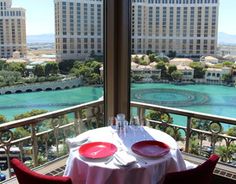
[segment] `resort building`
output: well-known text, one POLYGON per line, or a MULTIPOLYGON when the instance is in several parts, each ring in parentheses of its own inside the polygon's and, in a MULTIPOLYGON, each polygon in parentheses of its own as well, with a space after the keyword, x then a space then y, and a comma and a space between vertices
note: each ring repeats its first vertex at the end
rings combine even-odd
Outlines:
POLYGON ((13 52, 18 51, 20 54, 20 56, 24 56, 26 53, 26 35, 25 14, 25 9, 21 8, 12 8, 12 0, 0 0, 0 58, 9 58, 13 56, 13 52))
POLYGON ((175 66, 180 65, 188 66, 194 61, 192 59, 186 58, 175 58, 169 61, 170 65, 177 65, 175 66))
MULTIPOLYGON (((175 54, 179 56, 196 56, 207 55, 216 53, 218 25, 218 18, 219 0, 164 0, 132 0, 131 39, 131 53, 137 53, 144 54, 148 51, 167 54, 175 54)), ((59 60, 85 58, 92 54, 103 54, 103 0, 54 0, 55 4, 56 45, 57 59, 59 60)))
POLYGON ((218 48, 218 52, 217 50, 218 55, 223 56, 236 56, 236 46, 234 45, 219 45, 218 48))
POLYGON ((205 77, 205 81, 208 82, 217 83, 222 81, 222 76, 226 74, 231 74, 231 68, 227 67, 222 67, 224 68, 219 69, 221 68, 209 68, 206 70, 205 77))
POLYGON ((56 48, 57 61, 72 59, 78 59, 85 58, 93 54, 102 54, 103 50, 103 0, 73 0, 75 1, 67 0, 54 0, 55 6, 55 26, 56 48))
POLYGON ((131 71, 133 76, 138 75, 138 76, 142 76, 142 81, 149 82, 161 79, 161 69, 156 69, 156 64, 155 62, 151 63, 150 64, 145 66, 146 65, 140 65, 133 62, 131 64, 131 71))
POLYGON ((212 65, 217 64, 219 63, 219 61, 217 58, 210 56, 205 56, 204 58, 204 55, 201 59, 200 57, 200 61, 208 65, 209 63, 209 65, 214 64, 212 65))
POLYGON ((218 0, 200 0, 161 0, 133 0, 132 9, 132 52, 137 53, 144 53, 148 50, 158 53, 162 53, 169 54, 174 52, 178 55, 185 56, 194 55, 196 56, 210 54, 215 54, 216 50, 217 42, 218 14, 218 10, 219 4, 218 0))
POLYGON ((177 65, 177 70, 181 71, 183 73, 182 80, 185 81, 189 81, 193 80, 194 76, 194 69, 188 66, 182 65, 177 65))

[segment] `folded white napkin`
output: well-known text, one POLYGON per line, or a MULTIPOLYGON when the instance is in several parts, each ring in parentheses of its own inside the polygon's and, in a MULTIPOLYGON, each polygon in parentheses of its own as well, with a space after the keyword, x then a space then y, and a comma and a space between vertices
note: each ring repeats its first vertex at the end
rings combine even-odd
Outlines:
POLYGON ((116 162, 118 165, 127 166, 137 162, 136 158, 134 156, 129 154, 125 151, 120 151, 118 152, 114 155, 116 160, 118 161, 116 162))
POLYGON ((84 143, 88 141, 88 136, 83 136, 82 135, 72 138, 68 138, 67 137, 66 142, 70 149, 73 148, 77 147, 84 143))

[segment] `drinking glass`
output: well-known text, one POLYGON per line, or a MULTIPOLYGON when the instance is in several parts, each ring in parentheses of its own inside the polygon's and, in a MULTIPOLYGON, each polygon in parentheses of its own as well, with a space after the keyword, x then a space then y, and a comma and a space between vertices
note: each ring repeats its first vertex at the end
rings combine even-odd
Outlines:
POLYGON ((131 116, 130 121, 130 125, 135 126, 140 126, 140 124, 139 117, 137 116, 131 116))

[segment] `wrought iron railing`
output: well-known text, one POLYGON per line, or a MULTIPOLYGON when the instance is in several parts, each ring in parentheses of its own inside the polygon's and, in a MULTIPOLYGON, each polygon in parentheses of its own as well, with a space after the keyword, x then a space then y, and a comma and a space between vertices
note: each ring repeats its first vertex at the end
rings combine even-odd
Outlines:
MULTIPOLYGON (((105 126, 103 118, 103 100, 99 100, 72 107, 47 113, 24 119, 5 123, 0 125, 0 155, 1 165, 3 160, 7 163, 5 165, 10 175, 10 164, 9 162, 11 157, 18 157, 26 163, 32 164, 32 167, 38 166, 62 155, 68 154, 68 149, 65 143, 65 139, 69 137, 73 137, 89 129, 105 126)), ((233 154, 231 147, 235 145, 236 137, 228 136, 222 131, 222 127, 226 124, 230 126, 236 125, 236 119, 217 116, 189 111, 173 108, 136 102, 131 102, 132 112, 137 114, 141 123, 146 124, 154 128, 160 129, 172 135, 178 142, 182 144, 181 148, 186 152, 199 155, 207 155, 212 153, 221 151, 221 155, 222 161, 230 163, 233 158, 233 154), (181 122, 175 121, 175 116, 180 116, 182 125, 177 125, 181 122), (198 126, 198 123, 202 123, 206 126, 202 128, 198 126), (220 150, 221 146, 225 148, 224 151, 220 150), (150 116, 151 112, 154 116, 150 116)))
POLYGON ((137 110, 136 112, 140 119, 141 123, 146 124, 154 128, 160 129, 172 135, 182 146, 183 151, 197 155, 208 156, 213 153, 218 153, 221 157, 221 161, 226 163, 230 163, 234 160, 235 164, 236 162, 235 154, 236 150, 236 137, 227 135, 224 131, 222 127, 230 128, 228 127, 236 126, 236 119, 212 115, 190 111, 179 109, 143 103, 136 102, 132 102, 131 106, 137 110), (179 118, 175 118, 176 115, 179 118))
POLYGON ((103 122, 103 106, 102 101, 94 101, 92 102, 68 108, 47 113, 24 119, 10 122, 6 123, 0 125, 0 154, 1 166, 4 171, 6 168, 11 176, 10 164, 9 160, 13 157, 18 157, 22 160, 29 164, 30 166, 35 167, 66 154, 68 153, 68 149, 65 143, 65 139, 69 137, 73 137, 89 129, 98 128, 96 127, 104 126, 103 122))

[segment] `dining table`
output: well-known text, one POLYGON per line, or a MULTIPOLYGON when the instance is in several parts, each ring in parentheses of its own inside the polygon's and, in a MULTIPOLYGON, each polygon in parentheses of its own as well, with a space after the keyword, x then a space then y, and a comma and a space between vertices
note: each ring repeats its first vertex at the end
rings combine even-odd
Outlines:
POLYGON ((157 184, 162 183, 167 173, 187 170, 181 152, 178 148, 177 142, 169 135, 162 131, 145 126, 135 126, 127 126, 121 129, 117 129, 117 127, 113 126, 104 127, 91 130, 85 132, 72 139, 67 142, 70 148, 70 150, 65 169, 64 176, 69 176, 72 180, 72 184, 157 184))

